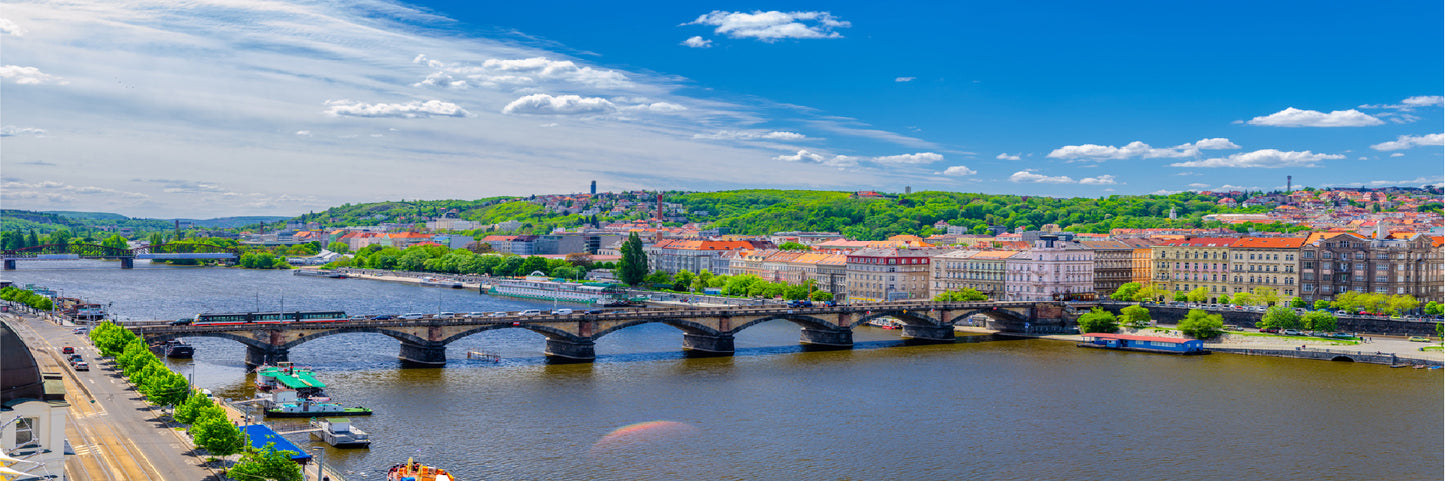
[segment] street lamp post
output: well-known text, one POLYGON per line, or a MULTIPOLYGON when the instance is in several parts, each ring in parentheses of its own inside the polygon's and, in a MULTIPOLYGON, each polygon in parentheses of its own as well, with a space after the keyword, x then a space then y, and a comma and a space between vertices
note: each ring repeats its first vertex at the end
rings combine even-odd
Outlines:
POLYGON ((317 471, 316 478, 318 481, 327 479, 324 474, 324 462, 325 446, 317 446, 312 448, 314 450, 318 453, 317 462, 317 471))

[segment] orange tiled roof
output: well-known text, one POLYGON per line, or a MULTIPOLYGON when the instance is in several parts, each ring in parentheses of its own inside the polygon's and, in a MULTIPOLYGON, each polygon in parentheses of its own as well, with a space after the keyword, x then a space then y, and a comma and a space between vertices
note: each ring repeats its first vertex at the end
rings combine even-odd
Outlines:
POLYGON ((1299 248, 1305 244, 1305 238, 1296 237, 1292 238, 1264 237, 1248 237, 1239 240, 1231 247, 1238 248, 1299 248))

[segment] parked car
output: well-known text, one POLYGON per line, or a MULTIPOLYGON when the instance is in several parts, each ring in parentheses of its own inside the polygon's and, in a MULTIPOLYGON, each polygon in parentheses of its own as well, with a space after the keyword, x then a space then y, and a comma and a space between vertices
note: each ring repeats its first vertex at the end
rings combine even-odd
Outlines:
POLYGON ((379 315, 372 318, 374 320, 390 320, 395 319, 395 317, 391 315, 379 315))
POLYGON ((456 316, 456 314, 452 312, 441 312, 435 317, 440 318, 451 318, 456 316))
POLYGON ((425 315, 421 313, 407 313, 397 317, 397 319, 406 320, 415 320, 422 319, 425 315))
POLYGON ((1335 333, 1330 336, 1332 337, 1340 339, 1352 339, 1354 336, 1348 333, 1335 333))
POLYGON ((524 310, 519 313, 520 316, 533 316, 540 315, 542 311, 535 309, 528 310, 524 310))
POLYGON ((173 326, 177 326, 190 325, 194 319, 185 318, 183 319, 179 319, 168 323, 173 326))
POLYGON ((74 364, 73 368, 77 371, 89 371, 89 366, 86 362, 78 362, 74 364))
POLYGON ((65 354, 73 354, 76 352, 75 351, 74 347, 70 346, 65 346, 63 347, 62 348, 62 353, 65 354))
POLYGON ((471 312, 466 314, 467 317, 474 318, 482 318, 487 317, 488 314, 484 312, 471 312))
POLYGON ((494 317, 505 317, 509 315, 507 312, 501 311, 496 311, 498 312, 494 312, 489 316, 494 317))
POLYGON ((573 314, 573 310, 569 308, 559 308, 561 309, 556 309, 551 312, 551 314, 556 315, 569 315, 573 314))
POLYGON ((1298 336, 1302 335, 1302 332, 1294 329, 1285 329, 1280 333, 1284 335, 1294 336, 1298 336))
POLYGON ((1266 333, 1278 333, 1280 332, 1280 328, 1274 327, 1270 327, 1272 328, 1265 328, 1259 329, 1259 332, 1266 333))
POLYGON ((1428 337, 1416 336, 1408 337, 1408 341, 1413 342, 1430 342, 1430 339, 1428 337))
POLYGON ((85 328, 76 328, 73 330, 73 334, 81 335, 86 334, 86 332, 85 328))
POLYGON ((828 300, 829 301, 824 301, 824 305, 827 307, 836 307, 837 305, 836 301, 828 300))
POLYGON ((1224 330, 1229 331, 1241 331, 1245 330, 1242 327, 1230 325, 1224 326, 1224 330))

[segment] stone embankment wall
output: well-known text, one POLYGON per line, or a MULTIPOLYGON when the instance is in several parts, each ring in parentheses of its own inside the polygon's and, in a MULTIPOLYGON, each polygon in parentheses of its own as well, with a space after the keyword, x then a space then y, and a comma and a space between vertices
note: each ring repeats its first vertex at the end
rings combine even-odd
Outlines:
MULTIPOLYGON (((1416 336, 1435 336, 1435 322, 1352 317, 1337 317, 1337 324, 1340 332, 1354 332, 1377 335, 1416 336)), ((1222 315, 1224 324, 1249 329, 1255 329, 1255 324, 1262 318, 1263 312, 1231 311, 1208 311, 1222 315)), ((1188 314, 1189 308, 1150 306, 1144 306, 1149 309, 1151 318, 1162 324, 1176 324, 1188 314)), ((1121 309, 1129 305, 1125 303, 1111 303, 1101 306, 1118 315, 1121 309)))
POLYGON ((1245 347, 1223 346, 1209 347, 1212 351, 1236 354, 1337 361, 1370 363, 1388 365, 1415 365, 1438 366, 1445 364, 1437 360, 1430 360, 1401 358, 1392 353, 1363 351, 1344 349, 1265 349, 1245 347))

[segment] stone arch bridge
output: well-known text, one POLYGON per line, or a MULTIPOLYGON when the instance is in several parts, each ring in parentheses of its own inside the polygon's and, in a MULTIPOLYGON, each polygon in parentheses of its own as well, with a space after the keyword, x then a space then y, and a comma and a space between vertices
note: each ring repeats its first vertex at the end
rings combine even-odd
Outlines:
POLYGON ((594 343, 601 337, 625 328, 648 323, 662 323, 683 331, 683 349, 695 355, 732 355, 736 332, 767 321, 786 320, 801 327, 801 344, 822 348, 844 349, 853 346, 852 329, 875 318, 890 317, 902 321, 902 338, 918 342, 954 342, 953 324, 975 315, 985 315, 993 326, 1005 332, 1044 329, 1061 329, 1075 318, 1074 309, 1055 302, 893 302, 802 308, 771 306, 745 307, 625 310, 593 314, 515 316, 479 318, 426 318, 414 320, 350 320, 337 322, 221 325, 155 325, 130 327, 153 344, 184 337, 214 337, 234 340, 247 346, 247 365, 258 365, 286 361, 290 348, 318 338, 349 333, 380 333, 400 341, 399 358, 407 365, 440 367, 446 363, 446 346, 452 342, 477 333, 498 329, 526 329, 546 337, 545 355, 552 361, 589 362, 595 358, 594 343))

